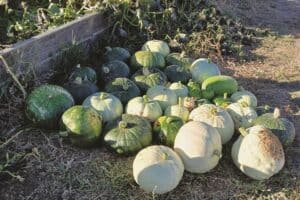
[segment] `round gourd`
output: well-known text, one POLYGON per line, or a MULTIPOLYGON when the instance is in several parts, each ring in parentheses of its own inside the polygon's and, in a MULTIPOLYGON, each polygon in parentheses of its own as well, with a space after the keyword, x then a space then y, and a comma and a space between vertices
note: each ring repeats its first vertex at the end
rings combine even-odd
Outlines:
POLYGON ((240 91, 238 91, 232 94, 231 97, 230 97, 233 102, 241 103, 245 103, 249 106, 255 108, 257 107, 257 100, 256 96, 252 93, 248 91, 244 90, 240 91))
POLYGON ((163 112, 158 102, 154 100, 154 101, 147 99, 149 98, 145 95, 142 97, 137 97, 130 100, 127 105, 126 109, 126 113, 129 114, 136 115, 144 117, 152 122, 153 122, 162 115, 163 112))
POLYGON ((64 111, 74 105, 74 101, 73 98, 69 92, 63 88, 59 86, 47 84, 34 89, 26 99, 26 107, 25 112, 28 118, 37 125, 42 128, 49 129, 58 129, 59 120, 64 111))
POLYGON ((184 122, 188 121, 189 117, 189 113, 190 115, 188 108, 184 107, 183 104, 183 98, 179 98, 178 104, 177 105, 173 105, 169 106, 165 109, 164 115, 169 116, 176 116, 181 118, 184 122))
POLYGON ((188 95, 191 97, 195 97, 197 99, 201 99, 202 97, 201 87, 200 84, 197 83, 191 80, 190 80, 187 85, 188 91, 188 95))
POLYGON ((97 83, 97 75, 95 70, 89 67, 82 67, 79 65, 77 65, 76 69, 72 72, 69 78, 69 79, 71 82, 76 80, 77 78, 81 78, 83 80, 87 80, 95 84, 97 83))
POLYGON ((214 104, 221 107, 225 108, 232 103, 230 99, 227 97, 227 93, 225 93, 223 97, 217 97, 213 99, 214 104))
POLYGON ((76 104, 82 104, 83 101, 89 96, 99 91, 98 87, 93 83, 89 81, 85 80, 82 80, 81 77, 77 77, 74 81, 64 84, 63 87, 72 95, 74 99, 76 104))
POLYGON ((154 145, 144 149, 138 153, 134 160, 133 165, 133 175, 136 182, 141 188, 147 192, 151 193, 160 194, 166 193, 176 188, 182 178, 184 170, 184 167, 182 162, 178 155, 170 148, 164 146, 154 145))
POLYGON ((279 139, 284 146, 286 146, 290 145, 294 141, 295 137, 296 134, 294 125, 292 122, 285 118, 281 118, 280 116, 280 112, 279 108, 275 108, 274 113, 267 113, 260 116, 253 120, 253 124, 256 125, 261 125, 271 130, 279 139))
POLYGON ((163 55, 157 52, 143 51, 137 51, 131 58, 131 68, 132 66, 133 70, 137 70, 143 67, 156 67, 162 69, 165 67, 165 60, 163 55))
POLYGON ((169 54, 166 58, 166 61, 168 65, 176 65, 182 68, 182 69, 189 70, 193 62, 194 61, 190 58, 184 55, 186 54, 183 53, 173 53, 169 54))
POLYGON ((151 100, 157 100, 160 105, 163 111, 164 110, 169 106, 178 104, 177 103, 177 96, 175 92, 163 86, 157 85, 158 86, 154 86, 149 89, 148 88, 147 95, 151 100))
POLYGON ((215 95, 219 96, 223 96, 225 92, 226 93, 229 95, 230 95, 238 90, 238 84, 236 80, 229 76, 222 75, 218 76, 212 76, 206 79, 202 84, 202 90, 211 91, 213 91, 215 95))
POLYGON ((201 58, 196 60, 191 64, 190 71, 192 75, 192 79, 196 82, 200 83, 204 82, 207 78, 214 76, 217 76, 221 74, 218 66, 209 60, 209 59, 201 58))
POLYGON ((174 91, 178 97, 187 97, 188 95, 188 88, 180 82, 176 82, 172 83, 169 87, 169 89, 174 91))
POLYGON ((120 100, 123 104, 127 104, 127 102, 131 99, 140 95, 140 91, 138 87, 137 87, 135 83, 127 78, 117 78, 112 81, 108 83, 105 87, 105 91, 115 96, 120 99, 120 100))
POLYGON ((246 130, 242 129, 239 131, 243 134, 239 136, 237 141, 233 144, 231 153, 234 163, 243 173, 252 178, 258 180, 263 180, 269 178, 280 171, 284 165, 285 159, 283 149, 281 144, 277 137, 268 129, 262 126, 255 126, 246 130))
POLYGON ((149 40, 151 41, 147 41, 142 47, 143 52, 144 51, 157 52, 161 54, 165 57, 170 53, 170 49, 167 43, 163 41, 159 40, 149 40))
POLYGON ((165 68, 164 72, 167 77, 169 81, 173 82, 177 82, 181 81, 182 83, 186 83, 191 79, 191 75, 189 71, 183 67, 182 67, 178 65, 170 65, 165 68))
POLYGON ((256 112, 252 107, 248 107, 246 104, 232 103, 227 108, 227 110, 234 122, 235 129, 237 130, 241 127, 248 128, 252 125, 252 121, 257 117, 257 113, 256 112))
POLYGON ((159 144, 168 145, 166 146, 173 147, 175 138, 180 128, 184 125, 184 121, 179 117, 173 116, 160 116, 155 122, 153 128, 156 138, 159 144))
POLYGON ((228 112, 223 109, 212 104, 205 104, 198 107, 191 112, 189 118, 190 120, 203 122, 208 124, 217 129, 221 137, 222 144, 226 144, 232 137, 234 133, 234 123, 231 117, 228 113, 228 112))
POLYGON ((209 171, 215 167, 218 163, 222 153, 222 146, 220 134, 218 132, 215 128, 209 125, 202 122, 192 121, 182 126, 179 131, 175 139, 174 146, 175 150, 181 158, 184 164, 185 170, 194 173, 204 173, 209 171))
POLYGON ((123 107, 121 102, 118 98, 111 94, 103 92, 98 92, 86 98, 83 103, 83 106, 90 107, 94 108, 98 113, 98 114, 102 116, 103 122, 107 122, 115 119, 121 116, 123 112, 123 107))
POLYGON ((131 56, 128 50, 124 48, 120 47, 106 47, 106 52, 104 54, 104 60, 107 62, 114 61, 116 60, 126 62, 130 57, 131 56))
POLYGON ((89 147, 99 142, 100 136, 102 129, 102 120, 101 118, 94 109, 81 106, 73 106, 63 113, 61 121, 61 126, 60 135, 66 137, 70 138, 71 143, 76 146, 83 147, 89 147))
POLYGON ((145 147, 150 145, 152 141, 152 128, 150 122, 144 118, 138 116, 127 114, 123 114, 121 117, 113 121, 107 123, 105 127, 105 133, 104 139, 105 143, 109 148, 114 150, 117 154, 131 154, 135 153, 145 147))
POLYGON ((132 79, 135 83, 141 90, 142 92, 146 92, 149 88, 154 86, 157 85, 165 85, 167 82, 166 76, 158 69, 156 68, 145 68, 138 70, 132 77, 132 79))
POLYGON ((102 79, 104 83, 108 83, 109 82, 116 78, 125 77, 129 77, 130 73, 129 66, 128 68, 127 64, 121 61, 115 60, 116 61, 111 61, 107 63, 103 64, 101 69, 102 79))

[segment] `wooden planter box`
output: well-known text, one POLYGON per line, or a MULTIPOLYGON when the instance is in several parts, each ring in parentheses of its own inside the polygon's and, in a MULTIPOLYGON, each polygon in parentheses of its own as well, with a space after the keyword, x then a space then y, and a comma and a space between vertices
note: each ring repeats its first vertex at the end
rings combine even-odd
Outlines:
MULTIPOLYGON (((8 62, 10 68, 17 76, 24 71, 24 67, 31 66, 37 75, 53 68, 53 64, 62 49, 76 41, 76 44, 89 44, 96 40, 98 40, 101 35, 107 28, 106 21, 101 13, 95 13, 80 18, 59 27, 53 29, 24 41, 19 42, 6 49, 0 51, 0 53, 8 62)), ((0 86, 9 78, 10 78, 6 71, 2 62, 0 60, 0 86)))

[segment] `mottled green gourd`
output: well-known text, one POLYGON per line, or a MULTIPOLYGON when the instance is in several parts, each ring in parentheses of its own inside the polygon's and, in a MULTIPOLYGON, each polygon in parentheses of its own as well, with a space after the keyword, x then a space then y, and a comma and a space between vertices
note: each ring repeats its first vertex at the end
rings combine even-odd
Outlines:
POLYGON ((156 85, 164 85, 167 83, 167 79, 165 75, 159 69, 155 68, 145 68, 138 70, 131 78, 140 89, 143 92, 145 92, 150 88, 156 85))
POLYGON ((173 147, 175 139, 176 136, 179 130, 184 124, 183 120, 179 117, 175 116, 160 116, 155 122, 153 126, 153 130, 155 134, 156 139, 160 145, 161 144, 166 145, 170 147, 173 147))
POLYGON ((170 65, 165 68, 164 72, 170 82, 179 82, 179 81, 185 84, 191 79, 191 75, 189 71, 190 70, 185 69, 185 68, 178 65, 170 65))
POLYGON ((131 56, 128 50, 124 48, 120 47, 106 47, 106 51, 103 56, 105 61, 108 62, 117 60, 125 62, 128 60, 129 60, 130 56, 131 56))
POLYGON ((34 123, 38 126, 42 128, 49 129, 59 129, 59 122, 60 118, 64 111, 74 105, 74 100, 70 93, 62 87, 55 85, 46 84, 34 89, 26 99, 26 107, 25 112, 27 117, 34 123))
POLYGON ((165 60, 163 55, 157 52, 143 51, 138 51, 131 57, 131 61, 130 61, 133 72, 134 71, 144 67, 156 67, 161 69, 165 68, 165 60))
POLYGON ((170 49, 167 43, 163 41, 159 40, 149 40, 151 41, 147 41, 142 47, 142 50, 145 51, 156 52, 161 54, 165 57, 170 53, 170 49))
POLYGON ((73 82, 74 81, 78 78, 81 78, 83 80, 87 80, 91 82, 92 83, 96 84, 97 82, 97 75, 95 70, 89 67, 81 67, 79 63, 76 67, 76 68, 71 74, 69 78, 69 81, 73 82))
POLYGON ((201 87, 199 83, 193 82, 195 81, 190 80, 187 85, 188 91, 188 95, 191 97, 195 97, 197 99, 201 99, 202 97, 201 87))
POLYGON ((117 78, 112 81, 108 83, 105 87, 105 91, 115 96, 120 99, 120 100, 123 104, 127 104, 127 102, 131 99, 140 95, 140 91, 138 87, 137 87, 135 83, 127 78, 117 78))
POLYGON ((213 91, 215 96, 221 96, 225 94, 223 93, 228 93, 226 94, 230 95, 238 90, 238 84, 236 80, 229 76, 222 75, 218 76, 212 76, 206 79, 202 84, 202 90, 209 91, 213 91))
POLYGON ((68 137, 73 145, 80 147, 89 147, 99 142, 100 137, 102 129, 102 120, 101 116, 97 114, 97 113, 94 109, 81 106, 74 106, 65 111, 62 116, 61 123, 60 135, 64 137, 68 137))
POLYGON ((173 53, 169 54, 166 58, 166 61, 168 65, 176 65, 181 67, 182 69, 189 70, 193 62, 193 59, 190 58, 186 56, 184 52, 180 53, 173 53))
POLYGON ((104 64, 103 64, 101 69, 102 81, 106 84, 116 78, 125 77, 129 77, 130 73, 130 71, 128 65, 121 61, 116 60, 108 62, 104 64))
POLYGON ((152 129, 151 125, 149 121, 142 117, 128 114, 123 114, 121 117, 113 121, 108 122, 105 128, 105 132, 104 141, 107 146, 108 147, 116 152, 115 153, 128 155, 133 154, 146 147, 150 145, 152 141, 152 129))
POLYGON ((253 124, 256 125, 261 125, 271 130, 279 139, 284 146, 289 146, 294 141, 295 137, 296 134, 294 125, 292 122, 285 118, 281 118, 280 115, 280 110, 279 108, 275 108, 274 113, 267 113, 260 116, 254 120, 253 119, 253 124))

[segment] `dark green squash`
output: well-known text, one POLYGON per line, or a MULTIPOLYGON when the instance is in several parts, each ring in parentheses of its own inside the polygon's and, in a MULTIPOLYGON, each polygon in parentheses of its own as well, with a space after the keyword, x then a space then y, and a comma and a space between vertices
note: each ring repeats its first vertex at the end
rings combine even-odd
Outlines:
POLYGON ((66 90, 60 86, 54 85, 45 84, 33 90, 26 100, 26 107, 25 112, 28 118, 38 126, 42 128, 49 129, 59 129, 59 122, 60 118, 64 111, 74 105, 74 100, 71 94, 66 90))
POLYGON ((132 79, 141 90, 142 92, 146 92, 150 87, 157 85, 164 85, 167 83, 167 79, 165 75, 159 69, 155 68, 145 68, 138 70, 132 77, 132 79))
POLYGON ((152 141, 152 130, 150 122, 144 118, 139 116, 127 114, 123 114, 121 118, 107 123, 105 127, 105 132, 104 141, 107 146, 111 149, 113 149, 116 153, 121 154, 133 154, 137 152, 145 147, 150 145, 152 141))
POLYGON ((164 71, 164 72, 167 77, 169 81, 174 82, 179 82, 179 81, 185 84, 186 83, 191 79, 191 75, 188 69, 187 71, 184 67, 177 65, 170 65, 169 67, 168 65, 164 71))
POLYGON ((73 145, 80 147, 91 147, 99 142, 102 129, 102 119, 100 115, 93 109, 88 107, 78 106, 73 106, 63 113, 61 123, 60 135, 64 137, 68 137, 73 145))
POLYGON ((190 79, 187 85, 188 89, 188 95, 191 97, 195 97, 196 99, 200 99, 202 98, 202 94, 200 84, 195 82, 190 79))
POLYGON ((138 87, 137 87, 135 83, 127 78, 117 78, 112 81, 108 83, 105 87, 105 91, 112 94, 118 98, 119 98, 122 103, 125 104, 131 99, 140 95, 140 91, 138 87))
POLYGON ((159 144, 168 145, 166 146, 173 147, 175 138, 179 130, 184 124, 183 120, 179 117, 173 116, 162 116, 156 120, 153 126, 153 130, 155 134, 155 137, 159 144))
POLYGON ((79 77, 77 77, 77 79, 71 82, 69 82, 63 85, 64 88, 72 95, 74 99, 76 104, 82 104, 83 101, 89 96, 99 91, 99 88, 93 83, 89 81, 85 80, 83 80, 79 77))
POLYGON ((139 69, 143 67, 154 67, 162 69, 165 67, 165 60, 163 55, 157 52, 143 51, 137 51, 131 58, 131 66, 134 71, 139 69))
POLYGON ((281 118, 280 116, 280 112, 279 108, 275 108, 273 113, 267 113, 260 116, 253 120, 253 125, 261 125, 271 130, 279 139, 284 146, 288 146, 294 141, 296 133, 295 134, 295 129, 294 124, 287 119, 285 118, 281 118))
POLYGON ((267 113, 271 113, 274 112, 275 108, 268 105, 263 105, 265 106, 259 106, 255 108, 256 111, 258 116, 260 116, 267 113))
POLYGON ((72 72, 69 78, 69 81, 73 81, 77 78, 79 77, 80 78, 83 80, 87 80, 95 84, 97 83, 97 75, 95 70, 89 67, 82 67, 79 65, 77 65, 76 69, 72 72))
POLYGON ((129 77, 130 73, 130 72, 129 68, 127 64, 121 61, 115 60, 116 61, 111 61, 102 65, 101 72, 102 77, 102 81, 106 84, 116 78, 125 77, 129 77))
POLYGON ((130 54, 128 50, 124 48, 120 47, 106 47, 106 51, 103 56, 105 61, 108 62, 117 60, 125 62, 129 59, 131 55, 130 54))
POLYGON ((168 65, 177 65, 186 70, 189 70, 193 62, 193 59, 190 58, 185 55, 183 54, 185 53, 173 53, 169 54, 166 58, 166 61, 168 65))

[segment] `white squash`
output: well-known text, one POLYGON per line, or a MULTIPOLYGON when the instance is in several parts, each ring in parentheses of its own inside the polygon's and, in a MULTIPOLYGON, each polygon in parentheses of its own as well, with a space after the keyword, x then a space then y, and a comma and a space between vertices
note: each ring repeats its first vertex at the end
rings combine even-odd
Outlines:
POLYGON ((160 105, 163 111, 164 110, 169 106, 178 104, 177 103, 177 96, 175 92, 165 87, 160 85, 156 85, 148 89, 147 94, 150 100, 157 100, 160 105))
POLYGON ((165 116, 176 116, 181 118, 184 122, 188 121, 189 117, 189 113, 190 115, 188 108, 184 107, 183 103, 184 99, 183 98, 179 98, 179 103, 176 105, 172 105, 167 107, 164 113, 165 116))
POLYGON ((256 118, 257 118, 257 114, 255 110, 251 107, 248 107, 247 104, 233 103, 226 108, 227 110, 234 122, 235 129, 237 130, 241 127, 248 128, 252 125, 252 121, 256 118))
POLYGON ((231 117, 228 113, 227 111, 220 107, 216 106, 212 104, 204 104, 193 110, 190 114, 189 119, 194 121, 198 121, 206 123, 217 129, 221 137, 222 144, 226 144, 232 137, 234 133, 234 123, 231 117))
POLYGON ((126 109, 126 113, 129 114, 141 116, 146 118, 150 121, 153 122, 161 116, 162 116, 163 113, 161 108, 158 102, 154 100, 155 101, 150 101, 146 95, 142 96, 144 97, 136 97, 130 100, 127 105, 126 109))
POLYGON ((237 167, 244 173, 248 176, 254 179, 258 180, 262 180, 267 179, 277 173, 283 168, 285 161, 284 153, 282 145, 277 137, 268 129, 258 125, 250 128, 246 130, 242 128, 240 131, 242 134, 233 145, 231 154, 234 162, 237 167))
POLYGON ((178 97, 187 97, 188 95, 188 89, 185 85, 180 82, 176 82, 172 83, 169 87, 169 89, 174 91, 178 97))
POLYGON ((255 95, 249 91, 247 91, 243 89, 240 91, 238 91, 232 94, 231 97, 230 97, 233 102, 242 103, 242 104, 244 103, 248 105, 250 107, 256 108, 257 106, 257 99, 255 95))
POLYGON ((160 53, 165 57, 169 54, 170 54, 170 49, 167 43, 163 41, 159 40, 149 40, 151 41, 147 41, 142 47, 142 50, 145 51, 157 52, 160 53))
POLYGON ((213 127, 209 125, 202 122, 192 121, 182 126, 176 136, 174 144, 174 150, 178 153, 182 160, 184 164, 186 170, 193 173, 204 173, 209 171, 215 167, 218 163, 221 157, 222 149, 221 137, 217 130, 213 127))
POLYGON ((203 58, 199 58, 193 62, 190 68, 190 71, 192 75, 192 79, 196 82, 201 83, 206 79, 212 76, 216 76, 221 74, 219 67, 208 59, 203 58))
POLYGON ((98 92, 86 98, 83 103, 83 106, 87 107, 91 107, 95 109, 102 117, 103 118, 103 122, 106 122, 111 121, 121 116, 123 112, 123 107, 121 102, 118 98, 111 94, 103 92, 98 92))
POLYGON ((178 185, 183 176, 184 168, 183 164, 179 156, 170 148, 165 146, 158 145, 154 145, 146 148, 140 151, 135 158, 133 164, 133 175, 136 182, 143 189, 148 192, 159 194, 163 194, 172 190, 178 185))

